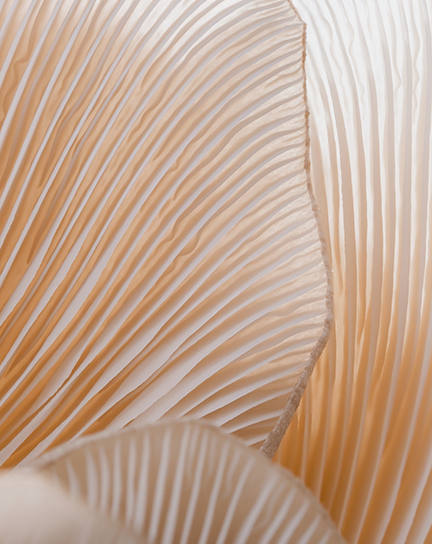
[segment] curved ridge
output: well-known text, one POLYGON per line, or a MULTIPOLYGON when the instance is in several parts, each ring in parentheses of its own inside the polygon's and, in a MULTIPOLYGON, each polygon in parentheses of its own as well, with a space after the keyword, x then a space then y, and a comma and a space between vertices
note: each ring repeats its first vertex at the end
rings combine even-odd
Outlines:
POLYGON ((344 543, 333 523, 316 499, 293 475, 269 462, 263 455, 246 447, 238 440, 203 422, 164 422, 133 429, 125 429, 116 433, 106 432, 78 439, 75 443, 60 446, 46 454, 32 465, 45 477, 51 479, 75 500, 85 504, 93 511, 146 542, 212 543, 290 543, 295 544, 344 543))
POLYGON ((203 417, 242 437, 249 445, 262 445, 300 379, 327 320, 327 278, 308 188, 305 161, 307 149, 303 57, 303 24, 285 0, 186 1, 88 0, 37 0, 4 5, 0 14, 0 102, 3 115, 0 124, 0 196, 0 463, 9 467, 81 434, 169 417, 203 417))

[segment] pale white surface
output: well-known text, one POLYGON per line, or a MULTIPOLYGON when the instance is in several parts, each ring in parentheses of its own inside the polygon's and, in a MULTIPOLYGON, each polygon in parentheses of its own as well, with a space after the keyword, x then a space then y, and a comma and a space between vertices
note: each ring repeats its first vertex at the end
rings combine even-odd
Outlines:
POLYGON ((124 430, 114 434, 107 431, 91 437, 78 439, 74 444, 60 446, 36 462, 36 467, 64 487, 73 497, 134 534, 149 543, 182 544, 344 544, 330 519, 311 493, 287 471, 271 463, 265 456, 244 446, 239 439, 226 435, 207 424, 196 422, 161 422, 140 429, 124 430))
POLYGON ((0 471, 0 544, 142 544, 144 541, 131 534, 128 530, 115 524, 107 516, 102 516, 83 502, 73 497, 49 478, 37 472, 29 470, 23 470, 14 472, 0 471))

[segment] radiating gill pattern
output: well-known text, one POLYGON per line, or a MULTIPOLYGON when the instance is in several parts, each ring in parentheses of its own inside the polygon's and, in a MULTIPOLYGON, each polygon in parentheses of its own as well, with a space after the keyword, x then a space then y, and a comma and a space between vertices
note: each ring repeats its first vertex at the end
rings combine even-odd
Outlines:
POLYGON ((318 495, 350 543, 367 544, 419 544, 432 542, 432 409, 430 392, 432 388, 432 169, 431 165, 432 149, 432 3, 427 0, 364 0, 298 0, 295 4, 308 27, 307 52, 308 99, 311 112, 311 178, 322 215, 322 224, 328 244, 334 283, 334 330, 280 452, 282 462, 296 471, 318 495))
MULTIPOLYGON (((73 437, 107 428, 118 429, 134 421, 154 421, 164 416, 206 418, 258 447, 274 427, 295 386, 297 400, 325 336, 328 314, 326 272, 307 183, 307 134, 304 88, 304 25, 286 0, 57 0, 21 0, 0 3, 0 464, 11 467, 73 437)), ((286 418, 276 425, 276 439, 287 423, 286 418)))
POLYGON ((114 434, 109 431, 78 439, 75 443, 60 446, 37 461, 34 466, 46 477, 62 487, 71 499, 86 505, 91 512, 150 544, 156 542, 188 544, 255 544, 343 544, 343 540, 329 517, 314 496, 290 473, 273 464, 261 454, 246 447, 238 440, 200 422, 159 422, 139 429, 125 429, 114 434))

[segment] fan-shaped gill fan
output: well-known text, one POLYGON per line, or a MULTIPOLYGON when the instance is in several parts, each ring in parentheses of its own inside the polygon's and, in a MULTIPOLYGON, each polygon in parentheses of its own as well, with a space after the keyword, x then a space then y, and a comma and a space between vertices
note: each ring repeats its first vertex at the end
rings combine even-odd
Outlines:
POLYGON ((304 478, 329 511, 345 538, 353 544, 420 544, 432 542, 432 236, 432 3, 428 0, 296 0, 296 7, 308 26, 307 56, 308 96, 311 113, 311 177, 323 221, 334 278, 334 331, 288 432, 280 455, 284 463, 304 478))
MULTIPOLYGON (((217 543, 244 544, 344 544, 332 522, 314 496, 289 472, 273 464, 260 453, 244 446, 241 441, 201 422, 158 422, 141 428, 124 429, 115 433, 108 431, 81 438, 53 449, 33 464, 39 478, 46 478, 52 486, 58 486, 71 500, 83 505, 101 519, 108 519, 113 526, 121 528, 140 542, 154 543, 203 544, 217 543)), ((26 469, 17 468, 16 473, 26 473, 26 469)))
POLYGON ((266 451, 271 454, 284 431, 326 337, 328 325, 328 284, 307 179, 307 130, 304 83, 304 25, 286 0, 8 0, 0 4, 0 464, 7 467, 36 457, 45 450, 80 435, 166 417, 206 418, 258 447, 267 438, 266 451))

